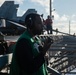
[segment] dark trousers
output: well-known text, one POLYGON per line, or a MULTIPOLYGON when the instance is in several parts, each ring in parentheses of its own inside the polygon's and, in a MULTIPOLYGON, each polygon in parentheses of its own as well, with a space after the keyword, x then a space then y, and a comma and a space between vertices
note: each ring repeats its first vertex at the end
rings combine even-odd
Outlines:
POLYGON ((47 25, 47 32, 48 34, 52 34, 52 25, 47 25))

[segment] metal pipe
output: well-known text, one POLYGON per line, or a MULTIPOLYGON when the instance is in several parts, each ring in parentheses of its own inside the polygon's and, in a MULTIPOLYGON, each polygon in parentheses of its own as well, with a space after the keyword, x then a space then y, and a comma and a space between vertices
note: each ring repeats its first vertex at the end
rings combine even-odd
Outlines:
POLYGON ((51 0, 50 1, 50 18, 52 14, 52 10, 51 12, 52 8, 52 4, 51 0))

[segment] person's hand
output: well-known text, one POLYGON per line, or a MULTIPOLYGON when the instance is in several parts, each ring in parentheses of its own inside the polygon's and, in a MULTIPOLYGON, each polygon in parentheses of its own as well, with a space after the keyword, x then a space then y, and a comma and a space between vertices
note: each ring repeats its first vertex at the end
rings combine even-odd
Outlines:
POLYGON ((50 47, 53 42, 53 41, 49 36, 45 41, 43 47, 43 51, 41 52, 45 55, 47 51, 50 47))

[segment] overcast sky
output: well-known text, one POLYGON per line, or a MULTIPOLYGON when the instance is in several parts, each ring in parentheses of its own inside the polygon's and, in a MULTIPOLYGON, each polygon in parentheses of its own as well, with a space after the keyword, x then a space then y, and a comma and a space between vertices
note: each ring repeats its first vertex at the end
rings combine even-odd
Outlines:
MULTIPOLYGON (((76 0, 52 0, 52 11, 54 9, 56 10, 52 12, 52 15, 54 15, 53 24, 53 29, 54 29, 58 28, 60 32, 61 31, 67 33, 69 33, 69 20, 70 22, 70 33, 72 34, 76 33, 76 8, 75 10, 76 4, 76 0)), ((23 15, 24 12, 28 10, 26 9, 36 9, 39 14, 44 14, 44 19, 48 18, 47 17, 48 14, 49 16, 49 0, 14 0, 16 4, 19 4, 19 7, 17 15, 19 16, 23 15)), ((0 0, 0 6, 4 1, 6 0, 0 0)), ((11 1, 13 0, 8 0, 11 1)))

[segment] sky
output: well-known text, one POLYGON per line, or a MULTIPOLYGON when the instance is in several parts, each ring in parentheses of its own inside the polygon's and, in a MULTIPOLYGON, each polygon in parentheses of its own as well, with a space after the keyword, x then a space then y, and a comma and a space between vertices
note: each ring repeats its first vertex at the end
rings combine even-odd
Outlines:
MULTIPOLYGON (((69 33, 69 29, 70 30, 70 34, 74 35, 72 34, 76 33, 76 8, 75 10, 76 4, 76 0, 51 0, 52 2, 52 15, 54 15, 53 22, 53 29, 59 28, 57 29, 62 32, 69 33)), ((22 16, 28 9, 36 9, 39 14, 44 14, 43 18, 44 16, 44 19, 46 19, 50 12, 49 10, 50 8, 49 9, 50 5, 50 2, 49 4, 50 0, 14 0, 16 4, 19 4, 19 6, 17 14, 18 16, 22 16)), ((2 3, 6 0, 0 0, 0 6, 2 3)), ((11 0, 10 0, 8 1, 13 1, 11 0)))

